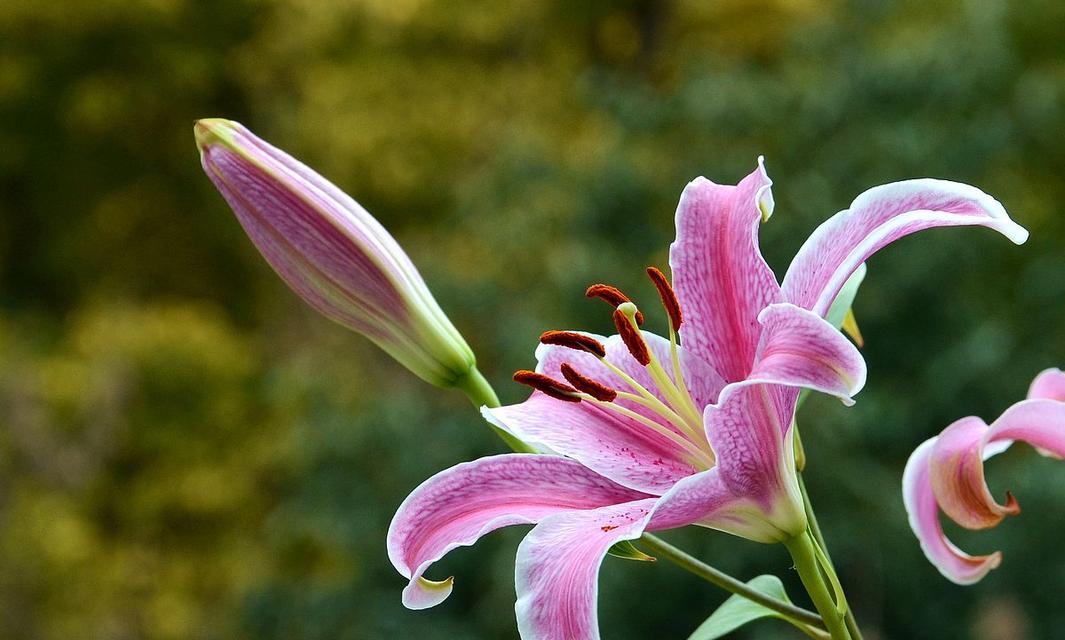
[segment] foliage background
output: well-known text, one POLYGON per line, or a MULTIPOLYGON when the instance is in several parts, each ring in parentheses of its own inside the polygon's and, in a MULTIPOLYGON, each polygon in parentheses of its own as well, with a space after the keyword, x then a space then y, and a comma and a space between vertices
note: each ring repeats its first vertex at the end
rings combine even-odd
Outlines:
MULTIPOLYGON (((318 168, 375 212, 405 245, 508 402, 524 396, 507 375, 529 365, 537 334, 545 328, 610 329, 603 307, 583 300, 583 286, 605 280, 653 302, 643 265, 665 266, 676 197, 696 174, 733 183, 764 153, 776 184, 777 214, 762 232, 765 253, 779 275, 810 229, 870 185, 924 174, 974 183, 998 197, 1033 236, 1021 249, 985 230, 934 231, 903 241, 874 259, 855 308, 866 339, 871 381, 852 410, 818 397, 802 409, 811 489, 853 603, 870 638, 1051 638, 1063 627, 1065 466, 1018 450, 992 464, 992 485, 1018 494, 1026 513, 991 532, 955 535, 967 549, 1004 549, 1005 564, 977 587, 955 588, 926 564, 906 524, 898 492, 903 463, 917 444, 963 414, 992 418, 1022 395, 1036 371, 1065 363, 1065 179, 1065 4, 1055 1, 806 0, 449 2, 442 0, 62 0, 6 0, 0 11, 0 638, 203 639, 514 638, 512 562, 521 531, 500 532, 442 562, 435 573, 458 576, 455 595, 432 612, 407 612, 399 603, 402 581, 385 559, 383 536, 392 512, 409 490, 436 470, 501 448, 461 398, 422 385, 365 342, 311 313, 269 272, 199 168, 190 125, 199 116, 233 117, 318 168)), ((670 566, 608 560, 602 574, 601 609, 605 638, 685 637, 725 596, 670 566)), ((798 591, 783 551, 694 530, 669 537, 741 577, 777 571, 798 591)), ((748 638, 784 637, 788 630, 769 622, 744 632, 748 638)))

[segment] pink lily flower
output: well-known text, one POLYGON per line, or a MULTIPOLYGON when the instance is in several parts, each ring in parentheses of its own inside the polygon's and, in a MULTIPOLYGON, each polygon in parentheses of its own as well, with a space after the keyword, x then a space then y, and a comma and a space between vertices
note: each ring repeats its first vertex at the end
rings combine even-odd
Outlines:
POLYGON ((204 170, 232 208, 242 226, 268 263, 298 295, 323 315, 366 336, 422 379, 442 387, 462 385, 472 377, 480 378, 471 349, 436 302, 413 263, 392 236, 361 205, 310 168, 254 135, 239 123, 220 119, 206 119, 196 122, 195 133, 204 170))
POLYGON ((797 481, 791 427, 801 387, 832 394, 847 403, 865 384, 866 364, 856 349, 825 317, 842 287, 871 254, 898 237, 933 226, 987 225, 1020 244, 1028 236, 993 198, 972 187, 938 180, 912 180, 873 188, 819 227, 800 249, 781 285, 760 254, 757 238, 759 223, 773 214, 771 183, 760 160, 757 168, 736 186, 719 185, 700 177, 685 187, 676 214, 677 237, 669 254, 675 290, 658 270, 648 269, 669 315, 669 339, 639 330, 642 315, 623 293, 601 284, 587 292, 614 305, 615 336, 605 337, 576 332, 546 332, 536 353, 537 371, 519 371, 514 378, 536 389, 525 403, 481 410, 488 420, 544 453, 491 456, 443 470, 414 490, 399 508, 388 533, 388 553, 396 569, 410 581, 403 593, 403 603, 414 610, 439 604, 451 591, 452 579, 436 582, 423 577, 430 565, 455 547, 473 544, 481 536, 504 525, 536 524, 518 548, 516 565, 517 621, 522 638, 571 639, 597 638, 596 600, 598 568, 610 546, 651 531, 695 524, 766 543, 787 541, 805 532, 807 523, 797 481))
POLYGON ((926 556, 945 577, 958 584, 974 584, 1001 563, 1001 551, 979 556, 968 555, 945 538, 939 518, 940 510, 961 526, 970 529, 984 529, 996 526, 1006 516, 1021 513, 1017 501, 1007 492, 1005 505, 996 502, 985 483, 983 462, 1009 448, 1014 441, 1025 441, 1043 454, 1060 458, 1065 457, 1065 373, 1057 369, 1049 369, 1040 373, 1031 384, 1026 400, 1014 404, 990 425, 975 417, 967 417, 957 421, 918 447, 907 462, 903 480, 903 495, 911 526, 926 556))

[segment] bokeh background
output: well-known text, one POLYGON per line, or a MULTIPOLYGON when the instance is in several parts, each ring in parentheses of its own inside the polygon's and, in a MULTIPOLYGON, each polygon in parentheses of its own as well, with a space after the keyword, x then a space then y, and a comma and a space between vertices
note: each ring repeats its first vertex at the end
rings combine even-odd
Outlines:
MULTIPOLYGON (((777 214, 762 230, 764 252, 779 276, 809 231, 870 185, 932 175, 975 184, 998 197, 1033 236, 1023 248, 983 229, 939 230, 906 239, 874 258, 855 306, 871 376, 855 408, 814 397, 800 413, 809 455, 808 482, 854 606, 869 638, 1055 638, 1065 626, 1065 466, 1020 447, 991 464, 992 486, 1017 494, 1026 512, 990 533, 953 532, 966 549, 1004 549, 1004 566, 975 588, 950 585, 924 560, 906 523, 898 491, 903 464, 915 445, 961 415, 992 417, 1022 396, 1036 371, 1065 363, 1065 47, 1065 3, 928 0, 589 1, 273 0, 7 0, 0 4, 0 637, 20 640, 514 638, 512 559, 523 530, 499 532, 441 562, 434 574, 458 576, 453 597, 432 611, 408 612, 399 604, 403 582, 384 555, 385 527, 402 498, 425 477, 452 464, 502 450, 462 396, 425 386, 363 340, 312 313, 269 271, 199 167, 191 123, 208 115, 234 118, 316 167, 372 210, 407 248, 507 402, 524 397, 508 373, 530 365, 537 334, 546 328, 610 329, 605 307, 582 298, 586 284, 606 280, 653 304, 643 266, 665 266, 677 195, 694 175, 734 183, 764 154, 776 185, 777 214)), ((672 566, 608 559, 603 569, 600 607, 605 638, 686 637, 725 596, 672 566)), ((785 552, 698 529, 666 536, 739 577, 778 572, 800 598, 785 552)), ((766 621, 737 637, 794 637, 784 625, 766 621)))

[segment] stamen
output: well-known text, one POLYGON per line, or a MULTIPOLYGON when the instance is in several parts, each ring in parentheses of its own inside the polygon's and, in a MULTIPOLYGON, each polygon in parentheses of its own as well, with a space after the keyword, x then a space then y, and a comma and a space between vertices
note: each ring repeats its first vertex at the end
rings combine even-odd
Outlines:
POLYGON ((605 346, 593 337, 580 333, 569 331, 546 331, 540 335, 540 342, 544 344, 555 345, 586 352, 593 354, 601 358, 606 356, 606 351, 605 346))
POLYGON ((674 330, 678 330, 683 320, 679 301, 674 290, 665 275, 658 269, 650 265, 646 270, 647 274, 658 291, 660 297, 663 305, 668 314, 674 330))
MULTIPOLYGON (((591 298, 599 298, 605 301, 615 308, 627 302, 631 302, 630 298, 615 287, 603 284, 592 284, 586 291, 586 297, 591 298)), ((642 312, 636 311, 636 321, 638 325, 642 326, 644 322, 644 317, 642 312)))
POLYGON ((577 389, 569 386, 548 376, 531 371, 525 370, 519 370, 513 376, 513 380, 517 382, 531 387, 549 396, 560 400, 572 402, 581 402, 580 398, 574 395, 578 393, 577 389))
POLYGON ((615 309, 613 316, 614 323, 618 333, 628 349, 630 353, 641 365, 646 366, 651 363, 651 355, 648 348, 639 331, 626 314, 620 309, 615 309))
POLYGON ((615 400, 618 395, 617 391, 581 374, 577 371, 568 363, 563 363, 560 368, 562 374, 565 379, 578 390, 587 394, 600 401, 607 402, 611 402, 615 400))

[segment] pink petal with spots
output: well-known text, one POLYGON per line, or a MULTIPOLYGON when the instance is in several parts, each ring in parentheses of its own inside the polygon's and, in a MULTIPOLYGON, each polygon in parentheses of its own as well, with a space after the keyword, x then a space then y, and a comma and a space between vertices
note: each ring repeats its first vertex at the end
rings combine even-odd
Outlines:
POLYGON ((660 496, 680 479, 697 471, 690 454, 681 446, 636 420, 586 402, 574 403, 552 398, 535 391, 524 403, 496 408, 482 407, 482 413, 487 420, 527 443, 574 459, 591 469, 629 488, 660 496))
POLYGON ((590 510, 561 513, 545 518, 527 535, 518 548, 515 577, 517 599, 515 607, 520 635, 527 640, 594 640, 599 638, 597 612, 598 570, 608 549, 619 541, 636 539, 642 534, 656 501, 652 498, 590 510))
POLYGON ((486 533, 507 525, 536 523, 554 514, 597 508, 606 505, 643 499, 648 496, 620 486, 571 460, 554 456, 523 454, 508 454, 484 458, 452 467, 428 479, 412 492, 399 508, 391 523, 387 539, 388 555, 396 569, 410 581, 402 596, 406 607, 418 609, 434 606, 447 597, 451 590, 450 580, 432 583, 422 576, 430 565, 456 547, 470 545, 486 533))
POLYGON ((757 317, 760 311, 769 304, 781 300, 780 290, 775 277, 760 253, 757 236, 760 221, 771 214, 773 206, 771 184, 760 157, 757 169, 735 186, 719 185, 704 178, 695 179, 683 190, 676 214, 677 237, 669 252, 673 283, 686 320, 680 330, 683 346, 712 366, 728 383, 744 379, 752 366, 760 332, 757 317))
POLYGON ((998 201, 973 186, 935 179, 915 179, 875 187, 859 195, 847 210, 838 213, 818 227, 800 249, 789 268, 782 285, 784 299, 825 317, 837 294, 850 276, 867 258, 884 246, 908 234, 933 227, 971 225, 985 226, 998 231, 1019 245, 1027 239, 1028 232, 1012 221, 998 201))
POLYGON ((782 539, 801 533, 806 527, 795 471, 793 441, 790 430, 798 394, 798 389, 772 384, 735 383, 725 387, 717 404, 706 408, 704 416, 708 437, 717 457, 717 466, 723 483, 734 494, 750 500, 768 515, 768 521, 786 535, 782 539))

